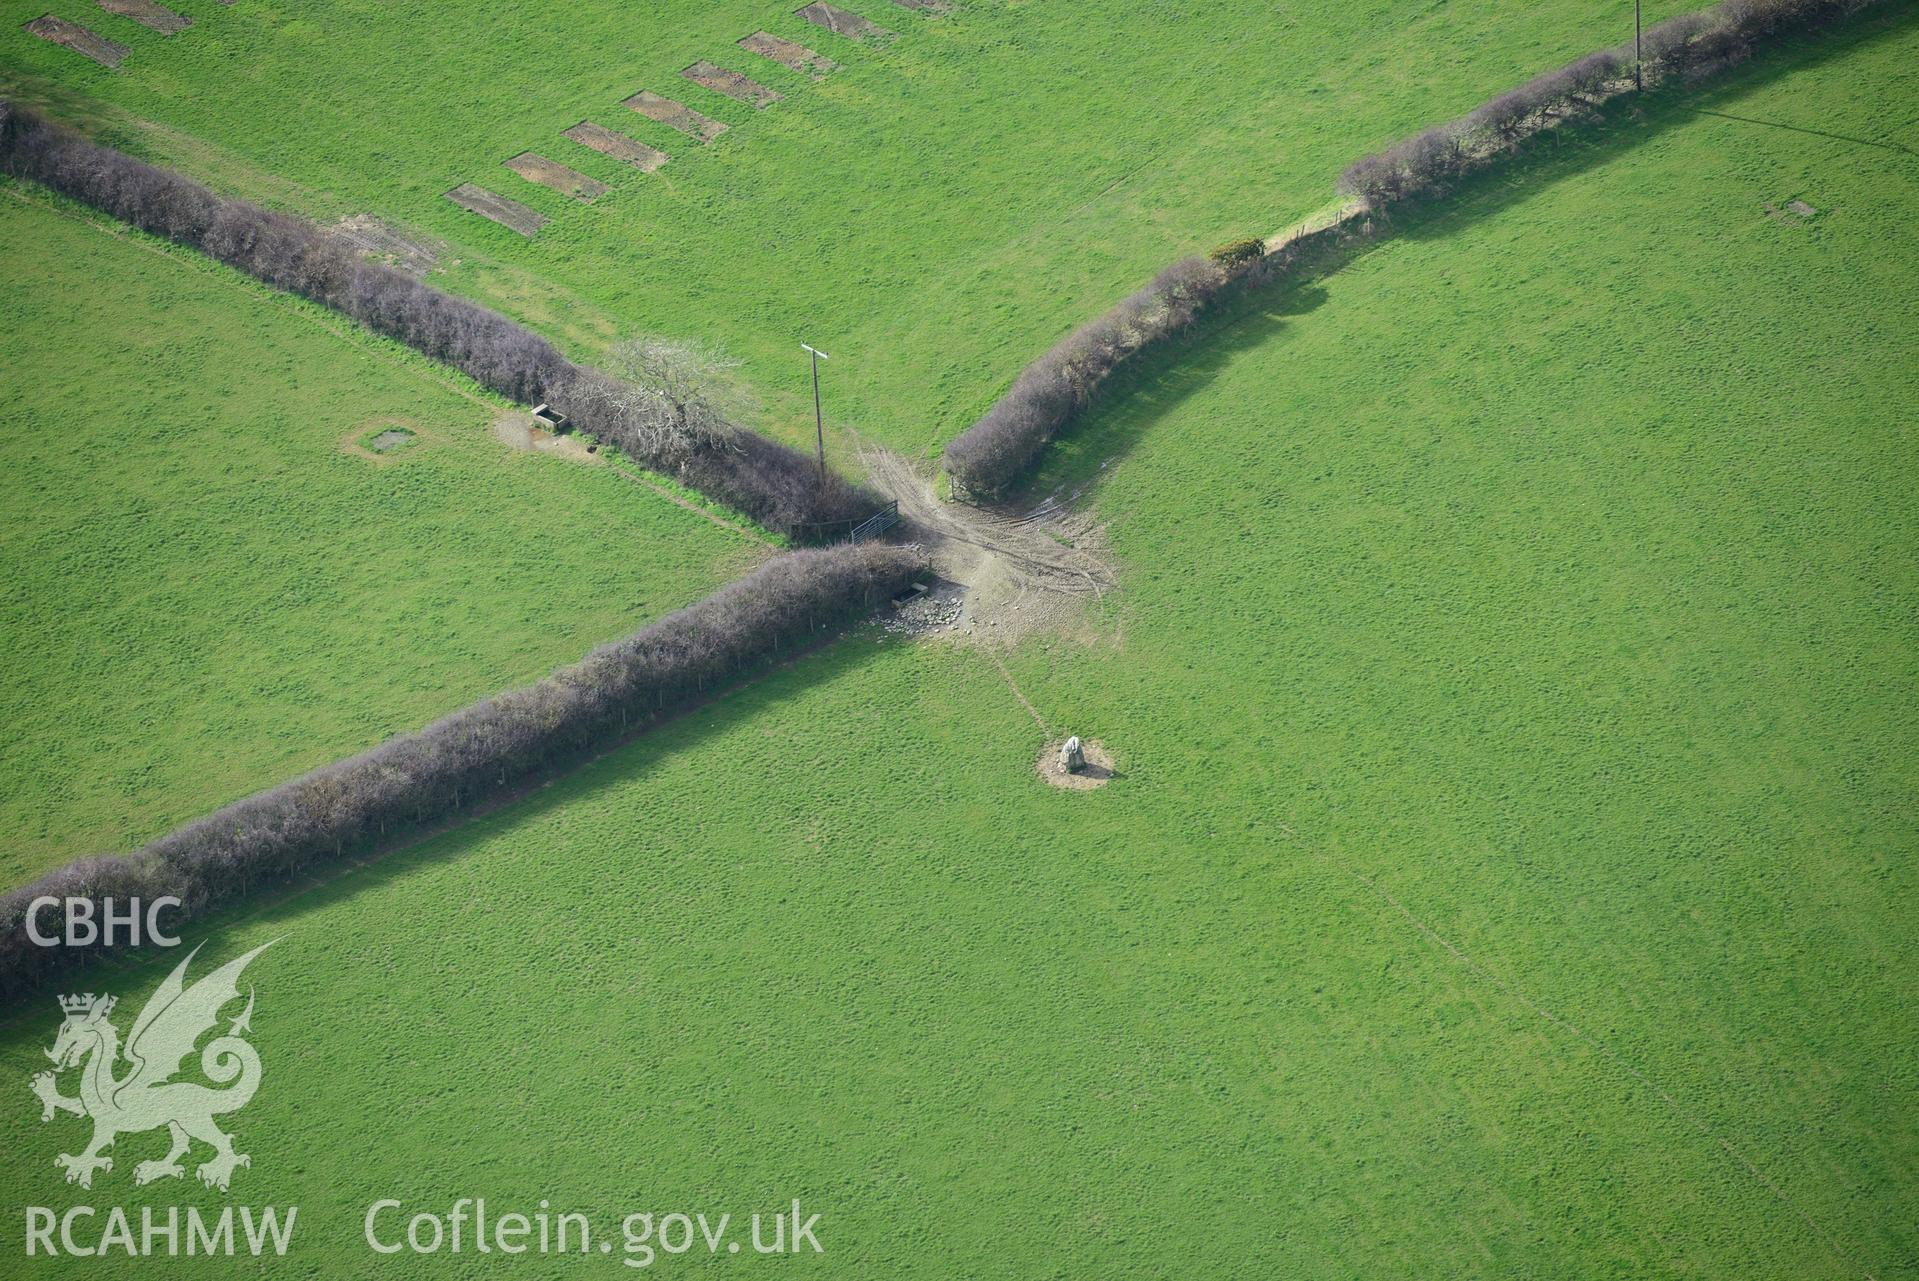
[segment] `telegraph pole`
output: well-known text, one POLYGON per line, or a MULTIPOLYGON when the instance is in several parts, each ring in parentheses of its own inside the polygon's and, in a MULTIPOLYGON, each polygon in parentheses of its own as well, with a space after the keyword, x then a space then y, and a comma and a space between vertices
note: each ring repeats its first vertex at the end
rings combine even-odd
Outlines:
POLYGON ((824 458, 823 417, 821 410, 819 371, 819 360, 830 359, 828 355, 807 344, 801 343, 803 350, 809 352, 812 358, 812 374, 816 413, 816 433, 819 473, 822 483, 826 477, 826 466, 824 458))
POLYGON ((1643 65, 1641 51, 1641 42, 1642 24, 1641 20, 1642 0, 1635 0, 1635 84, 1636 92, 1643 92, 1643 65))

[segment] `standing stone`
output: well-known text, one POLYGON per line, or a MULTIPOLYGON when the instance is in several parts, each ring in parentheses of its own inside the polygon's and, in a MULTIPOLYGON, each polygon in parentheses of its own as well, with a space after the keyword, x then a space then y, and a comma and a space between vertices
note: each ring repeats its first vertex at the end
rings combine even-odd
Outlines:
POLYGON ((1078 736, 1071 736, 1063 745, 1060 751, 1060 765, 1066 772, 1076 774, 1085 768, 1086 763, 1082 743, 1078 736))

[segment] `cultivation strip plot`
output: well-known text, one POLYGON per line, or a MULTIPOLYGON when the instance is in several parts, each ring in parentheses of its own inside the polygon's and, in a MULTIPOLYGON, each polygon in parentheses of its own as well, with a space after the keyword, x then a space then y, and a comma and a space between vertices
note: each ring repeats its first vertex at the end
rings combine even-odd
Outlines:
POLYGON ((683 77, 714 91, 761 109, 782 99, 783 95, 738 73, 721 68, 707 61, 699 61, 680 72, 683 77))
POLYGON ((904 8, 934 13, 945 13, 951 11, 952 6, 949 0, 893 0, 894 3, 904 8))
POLYGON ((842 36, 858 40, 891 36, 892 32, 873 23, 860 15, 817 1, 795 11, 798 17, 842 36))
POLYGON ((665 124, 702 143, 710 142, 727 128, 726 124, 685 106, 680 102, 643 90, 623 101, 623 105, 653 120, 665 124))
POLYGON ((487 218, 524 236, 531 237, 544 225, 547 218, 530 208, 472 183, 465 183, 446 193, 446 198, 463 208, 487 218))
POLYGON ((584 203, 589 203, 610 189, 607 185, 566 166, 528 150, 502 163, 523 178, 579 200, 584 203))
POLYGON ((130 19, 162 34, 173 34, 191 25, 191 19, 150 0, 97 0, 99 7, 106 12, 130 19))
POLYGON ((793 70, 819 78, 839 67, 838 63, 802 45, 762 31, 740 39, 737 44, 742 48, 770 59, 793 70))
POLYGON ((64 47, 109 68, 117 68, 131 51, 128 47, 102 38, 84 27, 48 14, 24 24, 23 29, 33 35, 64 47))
POLYGON ((603 154, 630 164, 643 172, 653 172, 669 161, 668 154, 589 121, 583 122, 563 132, 564 137, 603 154))

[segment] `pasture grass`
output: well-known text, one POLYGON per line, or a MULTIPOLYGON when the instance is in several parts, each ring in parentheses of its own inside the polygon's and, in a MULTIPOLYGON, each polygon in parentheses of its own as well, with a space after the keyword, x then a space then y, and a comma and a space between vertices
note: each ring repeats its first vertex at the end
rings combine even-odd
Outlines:
MULTIPOLYGON (((936 17, 877 0, 848 3, 898 35, 883 45, 857 45, 798 20, 792 0, 669 0, 639 9, 617 2, 392 5, 373 0, 181 1, 197 25, 169 38, 93 10, 84 20, 134 50, 116 74, 19 31, 44 0, 0 0, 0 86, 99 126, 107 139, 244 193, 330 219, 368 211, 450 242, 440 279, 590 353, 616 335, 643 330, 722 343, 765 394, 770 430, 800 444, 812 441, 810 381, 800 341, 828 350, 825 403, 834 423, 911 452, 932 452, 982 411, 1028 360, 1181 255, 1278 230, 1326 205, 1339 170, 1365 151, 1590 49, 1631 37, 1631 13, 1556 0, 1518 10, 1498 0, 1399 0, 1277 9, 1261 0, 1206 5, 970 1, 936 17), (470 180, 534 207, 552 220, 532 242, 453 207, 442 193, 470 180), (558 136, 585 117, 669 152, 666 168, 647 176, 558 136), (519 179, 500 163, 531 148, 614 187, 589 206, 519 179), (619 105, 646 87, 728 123, 729 131, 705 148, 619 105), (787 96, 762 112, 680 80, 679 69, 702 57, 742 71, 787 96), (844 64, 819 83, 733 46, 760 28, 796 40, 844 64)), ((1687 7, 1691 0, 1648 3, 1649 23, 1687 7)))
POLYGON ((1 675, 0 884, 16 884, 72 856, 126 848, 200 814, 552 668, 725 582, 756 558, 754 545, 613 474, 610 469, 508 450, 488 432, 502 405, 403 349, 191 254, 110 226, 21 183, 0 187, 1 329, 7 334, 1 389, 11 411, 0 449, 5 491, 0 547, 8 660, 1 675), (416 434, 404 448, 376 456, 369 441, 393 424, 416 434))
MULTIPOLYGON (((375 1259, 359 1235, 373 1199, 441 1213, 459 1196, 590 1213, 605 1231, 625 1212, 817 1210, 826 1255, 778 1265, 826 1277, 1907 1277, 1914 1275, 1914 762, 1919 760, 1914 392, 1915 31, 1909 22, 1755 74, 1631 147, 1615 142, 1520 176, 1185 352, 1062 443, 1055 478, 1088 486, 1126 572, 1096 640, 1032 640, 1005 663, 1045 728, 977 651, 857 632, 473 825, 215 930, 208 964, 280 936, 252 972, 267 1086, 236 1124, 252 1157, 233 1199, 301 1207, 300 1253, 324 1275, 455 1275, 475 1257, 375 1259), (1124 777, 1090 794, 1046 789, 1032 769, 1043 740, 1070 731, 1104 739, 1124 777), (1767 218, 1762 205, 1800 198, 1821 210, 1806 223, 1767 218)), ((24 1091, 0 1115, 0 1204, 69 1204, 50 1161, 85 1133, 72 1117, 44 1129, 24 1091)), ((24 1080, 58 1022, 49 999, 0 1026, 0 1074, 24 1080)), ((218 1205, 192 1183, 133 1190, 122 1164, 93 1203, 218 1205)), ((92 975, 138 1005, 172 957, 92 975)), ((572 1277, 616 1262, 524 1258, 516 1273, 572 1277)), ((745 1265, 690 1256, 656 1265, 711 1276, 745 1265)), ((142 1265, 90 1259, 90 1274, 133 1275, 142 1265)), ((128 1164, 162 1143, 124 1139, 128 1164)))

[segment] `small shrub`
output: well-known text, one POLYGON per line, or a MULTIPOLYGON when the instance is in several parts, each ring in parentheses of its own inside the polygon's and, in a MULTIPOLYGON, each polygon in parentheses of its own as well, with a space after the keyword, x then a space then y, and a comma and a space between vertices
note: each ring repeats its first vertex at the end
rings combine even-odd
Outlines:
POLYGON ((1662 75, 1685 76, 1700 59, 1700 51, 1694 42, 1712 26, 1705 11, 1679 15, 1645 30, 1641 38, 1642 61, 1662 75))
POLYGON ((1234 273, 1265 256, 1265 243, 1263 239, 1250 238, 1232 241, 1216 248, 1209 253, 1208 258, 1229 273, 1234 273))

